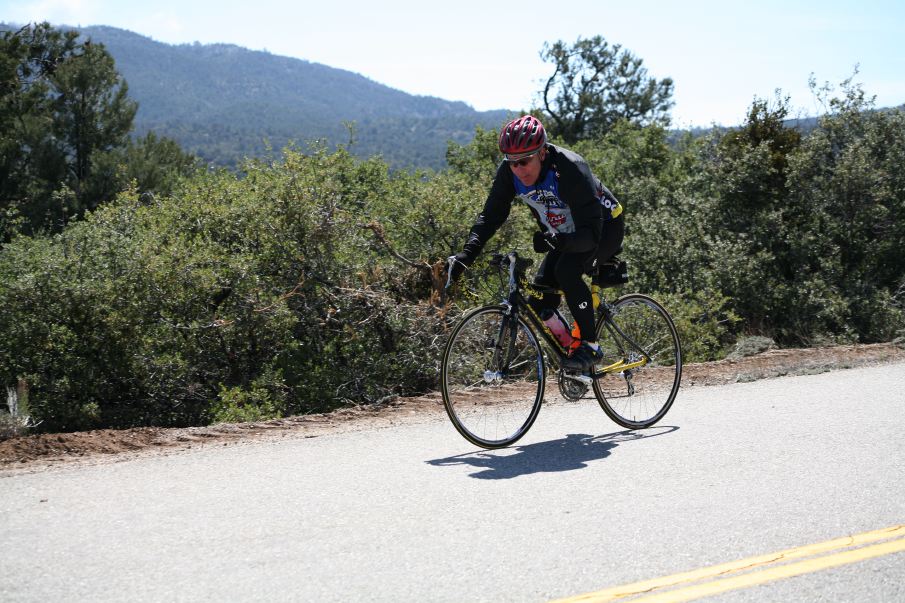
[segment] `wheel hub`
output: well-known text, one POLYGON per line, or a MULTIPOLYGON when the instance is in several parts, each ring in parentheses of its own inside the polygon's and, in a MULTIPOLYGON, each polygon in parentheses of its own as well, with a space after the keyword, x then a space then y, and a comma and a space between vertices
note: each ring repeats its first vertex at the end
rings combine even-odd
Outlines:
POLYGON ((498 371, 485 370, 483 376, 485 383, 491 384, 496 383, 501 383, 503 380, 502 373, 498 371))

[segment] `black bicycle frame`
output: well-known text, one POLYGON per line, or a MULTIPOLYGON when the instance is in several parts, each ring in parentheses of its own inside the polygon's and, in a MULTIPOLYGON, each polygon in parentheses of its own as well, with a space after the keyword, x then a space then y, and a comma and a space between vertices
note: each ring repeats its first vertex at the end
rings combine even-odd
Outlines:
MULTIPOLYGON (((515 252, 511 252, 506 255, 509 263, 508 295, 504 303, 508 308, 506 312, 507 317, 512 320, 513 328, 517 328, 517 322, 522 308, 527 308, 525 315, 534 328, 535 333, 539 333, 553 351, 559 356, 560 365, 568 356, 568 350, 560 343, 530 304, 518 286, 519 272, 517 265, 518 256, 515 252)), ((526 282, 525 287, 534 290, 534 286, 526 282)))
MULTIPOLYGON (((508 294, 504 303, 508 308, 506 315, 508 320, 504 320, 501 326, 500 338, 503 334, 503 330, 511 320, 512 329, 516 329, 521 308, 527 308, 526 316, 535 329, 547 343, 549 348, 557 354, 561 366, 568 357, 568 351, 557 339, 535 311, 517 285, 520 276, 518 268, 518 255, 514 252, 510 252, 505 256, 497 255, 501 267, 504 256, 509 262, 508 294)), ((592 378, 599 379, 613 372, 629 370, 646 365, 652 357, 644 348, 623 332, 612 319, 612 313, 607 304, 601 302, 599 313, 600 317, 623 358, 627 356, 623 342, 626 342, 641 354, 642 360, 627 363, 623 360, 593 372, 592 378)), ((525 282, 526 288, 536 291, 535 285, 525 282)), ((514 345, 514 333, 509 344, 514 345)))

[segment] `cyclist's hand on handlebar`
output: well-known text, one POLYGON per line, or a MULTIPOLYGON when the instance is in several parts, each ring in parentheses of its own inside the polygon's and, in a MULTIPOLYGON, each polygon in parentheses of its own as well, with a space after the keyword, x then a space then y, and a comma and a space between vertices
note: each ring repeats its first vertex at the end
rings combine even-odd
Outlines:
POLYGON ((448 277, 446 287, 449 288, 461 275, 467 267, 466 263, 464 263, 470 259, 464 252, 460 252, 447 258, 447 269, 448 277))
POLYGON ((541 232, 539 231, 534 233, 533 238, 533 248, 536 253, 544 253, 555 250, 559 247, 560 242, 556 234, 548 232, 541 232))

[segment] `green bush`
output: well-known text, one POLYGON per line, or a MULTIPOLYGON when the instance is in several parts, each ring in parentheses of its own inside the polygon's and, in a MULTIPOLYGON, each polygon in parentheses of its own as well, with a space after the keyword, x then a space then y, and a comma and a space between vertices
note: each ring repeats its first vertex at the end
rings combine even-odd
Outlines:
POLYGON ((308 155, 289 150, 281 164, 249 163, 242 178, 223 172, 197 175, 170 196, 148 199, 129 191, 54 237, 18 238, 0 252, 0 333, 11 345, 0 351, 0 374, 5 382, 27 379, 32 392, 32 410, 48 430, 86 429, 103 426, 182 425, 327 410, 349 402, 362 403, 435 387, 439 338, 453 313, 442 312, 428 302, 436 288, 432 268, 462 242, 478 208, 475 187, 454 174, 427 179, 420 175, 391 174, 379 160, 360 162, 342 150, 331 154, 317 148, 308 155))
MULTIPOLYGON (((436 389, 440 354, 449 328, 465 308, 502 299, 504 285, 485 263, 491 252, 512 250, 539 259, 531 250, 532 216, 525 208, 514 207, 509 220, 464 277, 451 304, 440 304, 443 259, 460 249, 483 203, 499 159, 493 132, 479 132, 470 145, 450 145, 449 171, 394 173, 381 159, 357 160, 344 149, 286 149, 280 161, 249 161, 239 175, 222 171, 169 179, 157 197, 130 188, 56 235, 15 236, 0 252, 0 382, 27 386, 31 417, 48 431, 144 425, 193 425, 311 413, 436 389)), ((619 125, 599 141, 582 141, 577 147, 625 205, 627 230, 623 256, 630 266, 630 289, 654 295, 674 316, 688 363, 721 358, 741 338, 763 335, 782 345, 891 340, 905 333, 905 171, 905 116, 902 111, 872 112, 855 90, 849 90, 812 133, 798 138, 782 121, 783 109, 756 102, 743 128, 668 145, 663 129, 619 125)))
POLYGON ((776 348, 776 344, 770 337, 756 336, 740 338, 736 343, 732 351, 726 358, 738 359, 759 354, 776 348))
POLYGON ((674 320, 681 344, 684 362, 704 362, 722 358, 728 345, 734 338, 734 329, 741 320, 732 310, 728 299, 716 292, 703 290, 694 292, 657 294, 657 298, 667 309, 674 320))

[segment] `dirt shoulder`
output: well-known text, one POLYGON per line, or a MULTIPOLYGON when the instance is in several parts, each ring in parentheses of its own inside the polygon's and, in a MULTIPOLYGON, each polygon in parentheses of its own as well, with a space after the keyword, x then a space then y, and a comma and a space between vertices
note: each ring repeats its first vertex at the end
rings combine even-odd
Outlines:
MULTIPOLYGON (((256 423, 224 424, 194 428, 143 428, 22 436, 0 442, 0 473, 33 471, 74 462, 107 462, 127 459, 139 454, 165 454, 199 447, 235 445, 268 438, 305 437, 394 426, 414 421, 427 420, 444 411, 439 393, 413 398, 399 398, 377 406, 363 406, 339 410, 331 413, 293 417, 256 423)), ((773 350, 744 358, 707 363, 689 364, 684 367, 682 388, 727 384, 790 375, 814 374, 834 370, 905 361, 905 348, 894 344, 875 344, 788 350, 773 350)), ((555 386, 548 388, 548 396, 555 403, 555 386)))

